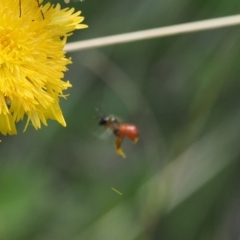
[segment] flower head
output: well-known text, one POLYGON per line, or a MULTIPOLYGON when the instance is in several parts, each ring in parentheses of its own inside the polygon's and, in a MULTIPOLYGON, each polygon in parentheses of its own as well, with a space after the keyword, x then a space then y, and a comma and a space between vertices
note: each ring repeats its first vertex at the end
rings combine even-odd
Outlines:
POLYGON ((37 129, 41 127, 41 123, 47 126, 47 119, 52 119, 57 121, 64 126, 66 125, 59 103, 59 97, 66 97, 62 92, 72 85, 67 81, 63 81, 64 73, 67 70, 66 65, 72 62, 66 57, 63 48, 67 38, 74 30, 88 27, 81 23, 84 18, 80 16, 80 12, 73 13, 75 9, 61 9, 58 3, 55 7, 49 3, 41 6, 42 0, 12 0, 10 1, 0 1, 0 133, 5 134, 17 134, 16 122, 23 120, 26 115, 27 121, 26 127, 31 122, 33 126, 37 129))

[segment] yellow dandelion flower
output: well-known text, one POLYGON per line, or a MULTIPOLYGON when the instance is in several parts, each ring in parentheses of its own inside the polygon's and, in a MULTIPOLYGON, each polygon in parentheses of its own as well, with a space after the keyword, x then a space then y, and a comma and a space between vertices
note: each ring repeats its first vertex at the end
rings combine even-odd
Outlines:
POLYGON ((74 30, 88 27, 80 23, 85 19, 80 16, 81 12, 74 13, 74 9, 61 9, 59 3, 55 6, 48 3, 41 6, 42 0, 12 0, 10 1, 0 1, 0 133, 5 134, 17 134, 16 122, 23 120, 26 115, 27 119, 26 127, 30 122, 37 129, 41 127, 41 124, 47 125, 47 119, 52 119, 57 121, 64 126, 66 125, 59 103, 59 97, 65 97, 63 91, 72 86, 68 81, 63 81, 64 73, 67 70, 66 65, 72 62, 66 57, 63 48, 67 38, 74 30))

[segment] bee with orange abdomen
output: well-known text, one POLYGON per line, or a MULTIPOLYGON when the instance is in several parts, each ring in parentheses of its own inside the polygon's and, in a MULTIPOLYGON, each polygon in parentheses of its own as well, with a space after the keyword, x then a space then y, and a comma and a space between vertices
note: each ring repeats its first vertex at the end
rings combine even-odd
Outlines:
POLYGON ((135 143, 138 141, 139 132, 137 127, 133 124, 127 123, 120 123, 120 122, 116 117, 112 116, 107 116, 109 117, 102 117, 99 123, 99 125, 105 126, 107 128, 111 130, 114 134, 116 138, 115 145, 116 149, 116 153, 120 155, 124 158, 126 158, 126 156, 121 147, 124 137, 127 137, 135 143))

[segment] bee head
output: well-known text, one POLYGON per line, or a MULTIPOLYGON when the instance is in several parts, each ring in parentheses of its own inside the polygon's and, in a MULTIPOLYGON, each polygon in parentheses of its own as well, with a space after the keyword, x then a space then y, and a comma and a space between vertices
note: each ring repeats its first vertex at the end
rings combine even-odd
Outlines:
POLYGON ((99 125, 103 126, 101 125, 106 125, 109 121, 109 117, 102 117, 99 122, 99 125))

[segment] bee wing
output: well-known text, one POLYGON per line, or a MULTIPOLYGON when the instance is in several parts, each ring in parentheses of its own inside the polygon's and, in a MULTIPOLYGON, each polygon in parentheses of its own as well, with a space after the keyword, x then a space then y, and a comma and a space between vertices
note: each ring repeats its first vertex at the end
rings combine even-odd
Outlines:
POLYGON ((108 138, 109 138, 110 135, 112 135, 112 130, 109 129, 105 129, 99 136, 100 139, 105 140, 108 138))
POLYGON ((112 136, 112 131, 109 129, 100 129, 100 130, 92 132, 92 136, 93 135, 99 139, 106 140, 111 134, 112 136))

